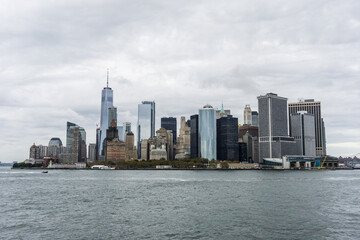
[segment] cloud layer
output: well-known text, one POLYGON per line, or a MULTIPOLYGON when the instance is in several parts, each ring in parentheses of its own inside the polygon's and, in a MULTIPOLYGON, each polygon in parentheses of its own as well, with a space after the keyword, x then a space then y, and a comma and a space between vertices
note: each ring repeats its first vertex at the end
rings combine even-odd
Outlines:
POLYGON ((60 137, 65 144, 65 129, 66 121, 76 122, 87 130, 88 142, 95 142, 95 129, 100 117, 100 101, 101 91, 106 82, 106 69, 110 68, 110 85, 114 91, 114 105, 118 107, 119 122, 131 121, 134 129, 137 119, 137 104, 144 100, 156 100, 157 128, 162 116, 189 116, 208 103, 220 109, 221 103, 243 122, 243 106, 250 103, 253 109, 257 108, 257 95, 274 92, 294 102, 301 98, 313 98, 322 102, 322 111, 325 122, 329 154, 337 155, 354 154, 360 151, 359 100, 360 44, 360 1, 340 1, 323 0, 317 1, 245 1, 131 1, 2 1, 0 8, 0 125, 1 135, 0 142, 1 162, 26 159, 31 143, 47 145, 51 137, 60 137))

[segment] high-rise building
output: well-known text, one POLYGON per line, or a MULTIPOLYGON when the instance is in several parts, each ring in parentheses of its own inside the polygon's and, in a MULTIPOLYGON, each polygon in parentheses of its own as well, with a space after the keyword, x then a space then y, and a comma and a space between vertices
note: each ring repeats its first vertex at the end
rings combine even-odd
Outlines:
POLYGON ((131 131, 127 133, 125 139, 125 160, 134 160, 138 158, 137 155, 137 151, 135 146, 134 145, 134 135, 131 131))
POLYGON ((109 86, 108 79, 109 81, 108 75, 107 73, 107 85, 102 91, 101 104, 100 133, 100 140, 98 143, 99 154, 100 156, 104 156, 103 148, 104 142, 105 137, 106 139, 106 131, 109 126, 109 121, 108 116, 109 118, 108 112, 109 108, 113 107, 113 91, 109 86))
POLYGON ((317 156, 326 155, 325 129, 324 124, 321 113, 321 102, 319 101, 314 101, 314 99, 305 99, 307 100, 296 102, 298 103, 289 103, 288 107, 289 109, 289 116, 290 118, 290 114, 295 114, 300 111, 305 111, 310 114, 314 115, 315 119, 315 134, 316 150, 316 154, 317 156))
POLYGON ((30 147, 29 156, 29 158, 32 159, 39 159, 40 157, 40 150, 39 146, 36 146, 35 143, 30 147))
POLYGON ((42 158, 47 157, 49 156, 48 153, 48 146, 39 145, 38 148, 39 146, 40 152, 40 159, 44 159, 42 158))
POLYGON ((101 132, 100 128, 97 127, 96 130, 96 141, 95 156, 95 161, 97 161, 104 160, 103 156, 100 155, 100 144, 101 136, 101 132))
POLYGON ((95 162, 96 160, 96 144, 94 143, 90 143, 88 146, 88 158, 89 162, 95 162))
POLYGON ((246 105, 244 109, 244 125, 252 125, 252 112, 250 106, 251 105, 246 105))
POLYGON ((297 155, 316 156, 315 135, 315 120, 314 115, 302 111, 295 114, 290 114, 290 122, 291 130, 290 128, 291 137, 294 137, 297 147, 297 155))
MULTIPOLYGON (((238 133, 239 139, 239 143, 245 143, 246 145, 247 162, 259 163, 259 150, 258 131, 258 127, 256 126, 246 126, 248 125, 239 127, 239 135, 238 133)), ((241 159, 245 159, 243 154, 241 159)))
POLYGON ((200 157, 199 150, 199 115, 195 114, 197 115, 192 115, 190 118, 190 143, 191 147, 190 154, 190 158, 194 159, 200 157))
POLYGON ((124 122, 123 125, 123 133, 125 141, 126 139, 126 134, 132 132, 131 127, 131 123, 129 122, 124 122))
POLYGON ((235 118, 230 115, 226 116, 216 120, 217 130, 217 159, 220 160, 239 161, 239 155, 238 132, 238 118, 235 118))
POLYGON ((79 126, 80 137, 81 135, 80 145, 81 143, 80 149, 81 147, 80 152, 80 157, 79 162, 86 162, 87 158, 87 153, 86 155, 87 150, 86 143, 86 132, 84 128, 80 127, 79 126))
POLYGON ((117 128, 120 142, 121 141, 125 141, 124 136, 124 126, 117 126, 117 128))
POLYGON ((280 158, 285 155, 295 155, 296 147, 294 139, 288 136, 287 108, 287 98, 281 97, 273 93, 269 93, 264 96, 258 96, 259 116, 259 160, 262 164, 264 158, 280 158))
POLYGON ((111 122, 114 120, 117 125, 117 108, 113 106, 112 106, 108 108, 108 126, 110 126, 111 122))
POLYGON ((206 105, 201 109, 199 111, 199 124, 200 150, 200 154, 201 158, 205 158, 209 160, 216 160, 217 158, 216 132, 216 116, 214 108, 210 105, 206 105))
POLYGON ((162 118, 161 119, 161 127, 166 129, 167 130, 171 130, 173 135, 173 142, 174 146, 176 144, 177 132, 177 119, 173 117, 164 117, 162 118))
POLYGON ((180 132, 178 139, 177 137, 176 152, 175 159, 180 159, 189 158, 190 156, 191 147, 190 140, 190 127, 185 120, 185 117, 183 116, 182 115, 181 120, 179 132, 180 132))
POLYGON ((61 150, 63 145, 61 139, 59 138, 51 138, 48 144, 48 154, 49 156, 54 158, 59 159, 61 152, 62 154, 61 150))
POLYGON ((218 119, 224 116, 231 115, 231 111, 227 109, 228 110, 224 110, 223 105, 222 103, 222 106, 220 110, 215 110, 216 112, 216 119, 218 119))
POLYGON ((155 102, 153 101, 144 101, 140 104, 138 104, 138 114, 137 135, 137 145, 139 158, 142 159, 141 154, 141 142, 142 140, 146 140, 150 138, 155 136, 155 102))
POLYGON ((252 120, 252 124, 250 125, 254 126, 258 126, 258 112, 257 111, 253 111, 251 112, 252 120))
POLYGON ((85 130, 81 127, 75 124, 76 123, 67 122, 66 147, 66 152, 61 154, 61 160, 63 163, 74 164, 78 162, 85 162, 86 160, 86 134, 85 130))
POLYGON ((118 130, 116 125, 115 120, 112 120, 108 129, 107 130, 107 136, 105 140, 104 148, 105 156, 105 161, 116 162, 121 161, 125 161, 126 156, 125 153, 125 144, 124 142, 119 140, 118 130))
POLYGON ((173 134, 172 130, 166 130, 166 129, 161 127, 160 129, 156 131, 156 133, 157 137, 158 137, 165 140, 165 143, 167 155, 167 159, 169 160, 173 160, 174 158, 174 147, 173 138, 173 134))

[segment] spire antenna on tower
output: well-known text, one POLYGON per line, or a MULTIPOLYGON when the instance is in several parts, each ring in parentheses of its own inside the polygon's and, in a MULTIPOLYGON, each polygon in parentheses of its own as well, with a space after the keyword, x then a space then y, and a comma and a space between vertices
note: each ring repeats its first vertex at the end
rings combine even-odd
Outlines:
POLYGON ((107 87, 108 89, 109 81, 109 69, 107 69, 107 87))

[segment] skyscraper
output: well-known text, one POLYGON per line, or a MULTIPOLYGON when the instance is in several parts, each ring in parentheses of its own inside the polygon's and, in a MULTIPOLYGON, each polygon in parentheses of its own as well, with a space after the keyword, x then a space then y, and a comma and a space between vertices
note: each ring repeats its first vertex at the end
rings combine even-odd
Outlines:
POLYGON ((88 160, 91 162, 95 162, 96 160, 96 144, 92 143, 90 143, 88 147, 88 160))
POLYGON ((287 98, 281 97, 273 93, 269 93, 264 96, 258 96, 259 116, 259 160, 261 164, 264 158, 280 158, 285 155, 295 155, 295 144, 294 139, 288 136, 287 108, 287 98))
POLYGON ((321 111, 321 102, 319 101, 314 101, 314 99, 305 99, 307 100, 296 102, 298 103, 289 103, 288 107, 289 109, 289 116, 290 118, 290 114, 295 114, 300 111, 305 111, 310 114, 314 115, 315 119, 315 134, 316 150, 316 154, 317 156, 326 155, 325 130, 324 123, 324 122, 322 118, 321 111))
POLYGON ((252 118, 251 116, 252 120, 252 124, 250 125, 254 126, 258 126, 258 112, 256 111, 252 111, 251 114, 252 118))
POLYGON ((108 108, 108 125, 109 127, 113 119, 117 125, 117 108, 113 106, 112 106, 108 108))
POLYGON ((214 108, 210 105, 206 105, 201 109, 199 111, 199 126, 200 148, 200 154, 202 158, 205 158, 209 160, 216 160, 217 158, 216 132, 216 114, 214 108))
POLYGON ((164 117, 162 118, 161 119, 161 127, 166 129, 167 130, 171 130, 173 135, 173 144, 177 143, 176 142, 177 134, 177 119, 173 117, 164 117))
POLYGON ((190 138, 191 134, 190 131, 190 127, 187 123, 184 116, 181 116, 181 120, 180 124, 179 135, 177 139, 177 143, 175 147, 176 148, 176 152, 175 159, 188 158, 190 157, 191 146, 190 142, 190 138))
POLYGON ((252 112, 250 106, 251 105, 246 105, 244 109, 244 125, 252 125, 252 112))
POLYGON ((100 128, 100 140, 98 143, 99 155, 104 156, 103 150, 104 140, 106 137, 106 131, 109 126, 108 113, 108 109, 112 107, 113 107, 113 91, 109 86, 109 81, 108 83, 109 78, 107 73, 107 86, 102 90, 101 105, 101 109, 100 128))
POLYGON ((199 150, 199 115, 195 114, 197 115, 192 115, 190 118, 190 134, 191 132, 190 139, 190 143, 191 147, 190 156, 192 159, 200 157, 199 150))
POLYGON ((137 135, 137 146, 139 158, 141 158, 141 141, 149 139, 151 137, 155 137, 155 102, 153 101, 144 101, 140 104, 138 104, 138 114, 137 135))
POLYGON ((312 156, 316 156, 315 135, 315 119, 313 115, 305 112, 298 112, 298 113, 290 115, 290 120, 291 130, 290 128, 291 136, 295 139, 297 147, 297 154, 299 155, 312 156))
POLYGON ((51 156, 57 159, 59 159, 59 157, 61 153, 62 141, 61 142, 60 138, 51 138, 48 145, 48 152, 49 156, 51 156))
POLYGON ((66 152, 61 155, 62 157, 62 162, 67 163, 74 164, 78 162, 85 162, 86 160, 86 133, 84 129, 76 124, 75 123, 67 122, 66 146, 66 152))
POLYGON ((239 161, 239 154, 238 131, 238 119, 229 115, 216 120, 217 130, 217 159, 220 160, 239 161))
POLYGON ((118 137, 120 141, 124 141, 123 142, 125 141, 124 130, 124 126, 117 126, 118 134, 119 137, 118 137))
POLYGON ((126 142, 126 134, 132 132, 131 127, 131 123, 129 122, 124 122, 123 124, 123 128, 124 138, 126 142))

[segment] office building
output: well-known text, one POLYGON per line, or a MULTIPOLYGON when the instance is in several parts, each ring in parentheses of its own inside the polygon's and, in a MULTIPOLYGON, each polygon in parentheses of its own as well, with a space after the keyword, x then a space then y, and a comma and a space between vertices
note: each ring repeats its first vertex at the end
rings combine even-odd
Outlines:
POLYGON ((224 110, 223 105, 222 103, 222 106, 220 110, 216 110, 216 119, 218 119, 224 116, 231 115, 231 111, 227 109, 228 110, 224 110))
POLYGON ((39 146, 40 152, 40 159, 44 159, 42 158, 47 157, 49 156, 48 153, 48 146, 39 145, 38 148, 39 146))
POLYGON ((60 155, 62 152, 62 146, 63 146, 62 142, 60 138, 51 138, 48 144, 48 155, 53 158, 58 159, 59 159, 60 155))
POLYGON ((107 130, 107 136, 105 140, 104 150, 105 154, 105 161, 114 162, 125 161, 125 144, 124 142, 119 140, 118 130, 116 124, 115 120, 112 120, 108 129, 107 130))
POLYGON ((175 149, 175 159, 179 159, 190 158, 191 145, 190 142, 190 127, 185 120, 185 117, 183 116, 182 115, 181 120, 179 132, 180 132, 178 139, 177 137, 177 143, 175 149))
POLYGON ((210 160, 216 160, 217 158, 216 132, 216 116, 214 108, 210 105, 206 105, 201 109, 199 111, 199 127, 200 149, 200 157, 203 158, 210 160))
POLYGON ((216 120, 217 130, 217 160, 239 161, 239 155, 238 132, 238 118, 235 118, 230 115, 220 118, 216 120))
MULTIPOLYGON (((252 163, 259 163, 259 150, 258 131, 258 127, 256 126, 242 126, 240 127, 239 128, 239 135, 238 133, 239 139, 239 143, 245 143, 246 145, 246 149, 247 157, 246 161, 252 163)), ((242 155, 242 159, 244 159, 244 155, 242 155)))
POLYGON ((167 155, 167 160, 173 160, 174 158, 174 147, 173 138, 173 134, 172 130, 168 130, 162 127, 160 129, 156 131, 156 136, 160 139, 162 139, 167 155))
POLYGON ((146 140, 150 138, 151 137, 155 137, 155 102, 153 101, 144 101, 140 104, 138 104, 138 117, 137 132, 138 154, 141 159, 141 149, 140 145, 142 140, 146 140))
POLYGON ((192 115, 190 118, 190 149, 190 158, 193 159, 200 157, 199 150, 199 115, 195 114, 197 115, 192 115))
POLYGON ((106 139, 106 131, 109 126, 109 114, 108 112, 109 108, 113 107, 113 91, 109 86, 109 81, 108 83, 109 78, 107 73, 107 86, 103 88, 102 92, 101 101, 101 106, 100 127, 100 141, 98 141, 98 143, 99 155, 104 156, 103 148, 105 137, 106 139))
MULTIPOLYGON (((149 148, 148 139, 143 139, 142 141, 141 139, 140 148, 140 152, 142 153, 138 154, 138 158, 141 160, 149 160, 149 148)), ((139 150, 138 151, 139 153, 139 150)))
POLYGON ((125 139, 125 160, 127 161, 132 160, 136 160, 138 158, 137 154, 137 150, 135 146, 134 145, 134 135, 131 131, 127 133, 125 139))
POLYGON ((29 156, 29 158, 32 159, 40 159, 40 150, 39 146, 36 146, 35 143, 30 147, 29 156))
POLYGON ((103 161, 104 159, 104 157, 100 155, 100 145, 101 135, 101 131, 99 127, 97 127, 96 130, 96 140, 95 157, 95 161, 103 161))
POLYGON ((176 144, 177 132, 177 119, 173 117, 164 117, 162 118, 161 119, 161 127, 166 129, 167 130, 171 130, 173 135, 173 142, 174 146, 176 144))
MULTIPOLYGON (((297 102, 295 103, 289 103, 288 108, 289 112, 289 116, 290 118, 290 114, 295 114, 299 112, 300 111, 305 111, 310 114, 314 115, 315 121, 315 134, 316 150, 316 154, 317 156, 326 155, 325 129, 324 123, 321 112, 321 103, 320 101, 316 101, 313 99, 305 99, 307 100, 297 102)), ((291 130, 291 125, 290 128, 291 130)))
POLYGON ((86 133, 84 129, 76 124, 75 123, 67 122, 66 144, 66 151, 60 155, 61 161, 62 163, 69 164, 74 164, 80 162, 86 162, 86 133))
POLYGON ((251 105, 246 105, 244 109, 244 125, 252 125, 252 112, 250 106, 251 105))
POLYGON ((264 96, 258 96, 259 116, 259 162, 263 164, 263 159, 268 158, 280 158, 285 155, 293 155, 296 150, 296 147, 294 139, 288 136, 287 108, 287 98, 281 97, 276 94, 269 93, 264 96))
POLYGON ((256 111, 252 111, 251 113, 252 117, 250 118, 252 118, 252 122, 251 125, 254 126, 258 126, 258 112, 256 111))
POLYGON ((96 160, 96 144, 94 143, 90 143, 88 146, 88 161, 91 162, 95 162, 96 160))
POLYGON ((109 107, 108 110, 108 126, 110 126, 111 122, 114 120, 117 125, 117 108, 113 106, 111 107, 109 107))
POLYGON ((124 126, 117 126, 118 134, 120 142, 121 141, 125 141, 124 134, 124 126))
POLYGON ((125 141, 126 141, 126 134, 132 132, 131 127, 131 123, 129 122, 124 122, 123 125, 123 133, 125 141))
POLYGON ((290 132, 291 137, 294 137, 297 146, 297 150, 296 155, 312 156, 316 156, 315 132, 315 119, 314 115, 307 113, 303 111, 298 113, 290 115, 290 125, 291 127, 290 132))

